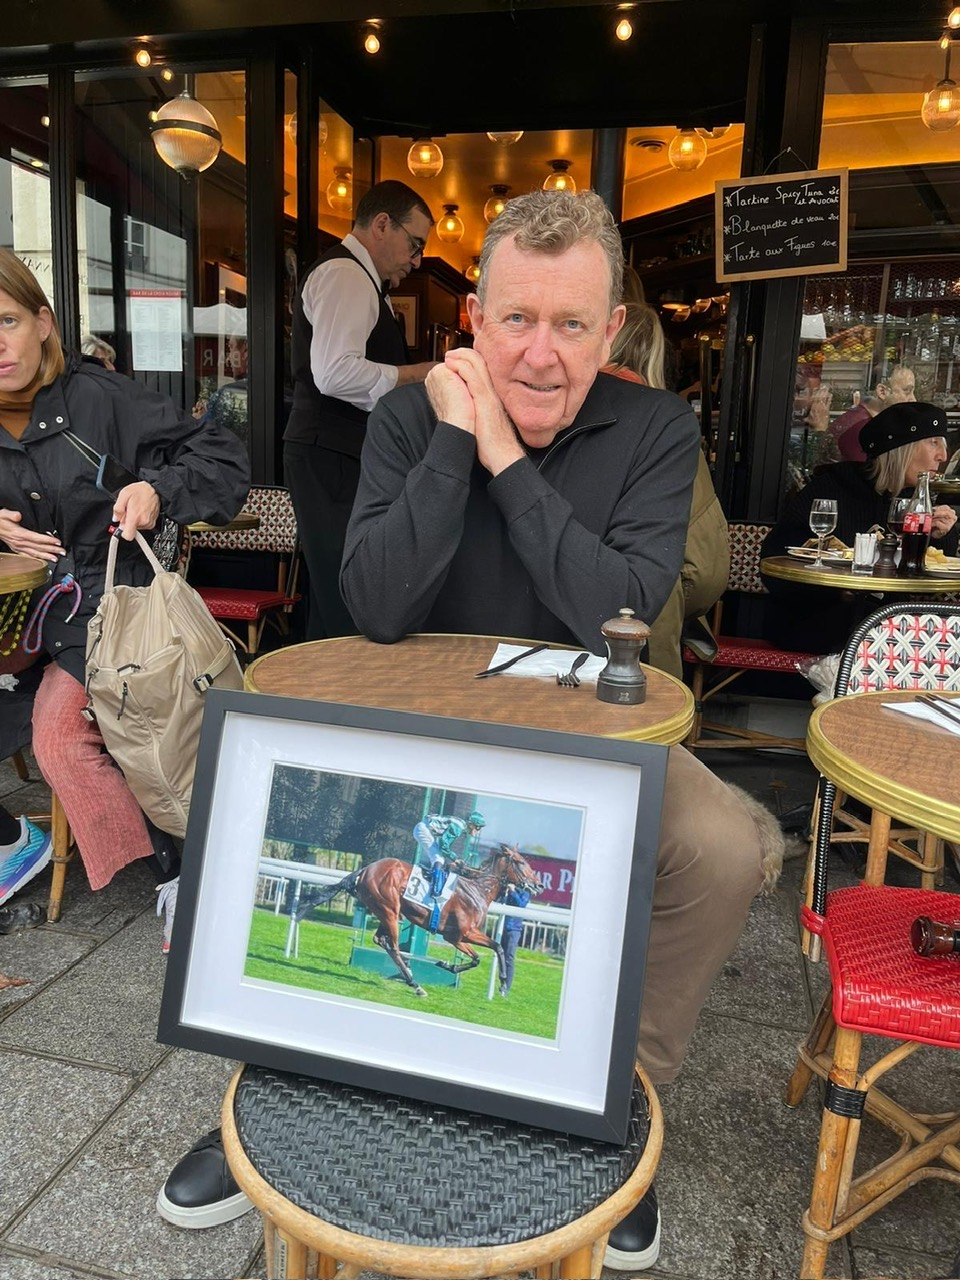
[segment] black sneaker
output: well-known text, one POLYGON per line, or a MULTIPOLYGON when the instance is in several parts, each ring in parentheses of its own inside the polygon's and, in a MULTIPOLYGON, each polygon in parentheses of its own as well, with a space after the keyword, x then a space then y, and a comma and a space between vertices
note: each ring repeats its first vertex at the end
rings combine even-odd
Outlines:
POLYGON ((255 1207, 239 1188, 228 1167, 221 1139, 221 1130, 217 1128, 197 1142, 175 1166, 158 1195, 156 1207, 161 1217, 176 1226, 186 1229, 203 1229, 231 1221, 255 1207))
POLYGON ((603 1265, 613 1270, 633 1272, 646 1270, 655 1265, 660 1254, 661 1222, 655 1189, 652 1184, 649 1190, 634 1209, 611 1230, 603 1265))

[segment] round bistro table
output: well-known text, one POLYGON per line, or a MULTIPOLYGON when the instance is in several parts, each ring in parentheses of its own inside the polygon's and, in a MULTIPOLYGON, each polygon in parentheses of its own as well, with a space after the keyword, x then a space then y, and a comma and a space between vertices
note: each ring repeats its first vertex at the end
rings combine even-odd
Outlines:
POLYGON ((245 531, 259 529, 261 521, 260 513, 251 511, 241 511, 231 520, 223 524, 216 524, 204 521, 195 522, 187 526, 190 533, 245 531))
POLYGON ((535 642, 485 636, 420 634, 393 645, 377 644, 359 636, 308 642, 262 655, 247 668, 244 684, 248 691, 391 709, 669 745, 681 743, 692 725, 694 705, 691 691, 676 678, 646 666, 647 692, 645 703, 625 707, 598 701, 593 684, 585 682, 575 689, 559 687, 553 679, 502 674, 477 681, 475 674, 488 666, 499 643, 531 644, 535 642))
MULTIPOLYGON (((890 817, 954 842, 960 841, 960 742, 947 730, 925 721, 900 715, 882 704, 912 702, 920 695, 909 691, 887 690, 836 699, 815 709, 808 724, 807 743, 809 757, 818 770, 839 788, 872 807, 874 823, 889 825, 890 817)), ((937 696, 954 699, 960 709, 960 694, 945 693, 937 696)), ((874 828, 871 824, 871 843, 873 847, 874 828)))
POLYGON ((852 561, 825 562, 822 568, 815 570, 811 562, 785 555, 765 558, 760 563, 761 574, 786 581, 807 585, 916 597, 921 596, 936 596, 960 593, 960 574, 953 576, 934 574, 913 578, 891 576, 855 575, 852 571, 852 561))
POLYGON ((32 590, 46 582, 48 574, 48 564, 37 557, 22 554, 8 553, 0 553, 0 596, 32 590))

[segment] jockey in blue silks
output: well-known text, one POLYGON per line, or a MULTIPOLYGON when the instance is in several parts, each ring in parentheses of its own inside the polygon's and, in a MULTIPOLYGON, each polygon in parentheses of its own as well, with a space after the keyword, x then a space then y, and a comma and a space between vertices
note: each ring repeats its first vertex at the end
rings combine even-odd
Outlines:
POLYGON ((485 827, 485 818, 477 811, 472 811, 466 820, 451 816, 435 814, 425 816, 413 829, 414 837, 430 861, 430 893, 436 903, 447 878, 446 862, 452 851, 452 846, 465 833, 468 839, 485 827))

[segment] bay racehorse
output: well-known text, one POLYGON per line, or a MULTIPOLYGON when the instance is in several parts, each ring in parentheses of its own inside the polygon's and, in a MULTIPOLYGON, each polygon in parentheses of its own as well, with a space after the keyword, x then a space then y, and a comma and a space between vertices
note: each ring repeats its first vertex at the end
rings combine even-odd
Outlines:
MULTIPOLYGON (((504 956, 499 942, 484 932, 483 925, 491 903, 511 884, 535 896, 543 891, 543 885, 536 873, 515 847, 502 845, 478 869, 461 868, 457 885, 440 912, 437 933, 468 959, 463 963, 455 964, 440 960, 434 962, 437 966, 455 974, 478 967, 480 959, 475 946, 491 949, 497 958, 501 994, 506 994, 504 986, 504 956)), ((348 893, 380 921, 374 940, 388 954, 401 975, 419 997, 427 993, 415 980, 399 949, 399 924, 401 915, 419 928, 429 929, 432 907, 407 900, 403 895, 413 868, 410 863, 396 858, 383 858, 370 863, 323 890, 298 908, 295 918, 299 921, 315 907, 330 900, 338 893, 348 893)))

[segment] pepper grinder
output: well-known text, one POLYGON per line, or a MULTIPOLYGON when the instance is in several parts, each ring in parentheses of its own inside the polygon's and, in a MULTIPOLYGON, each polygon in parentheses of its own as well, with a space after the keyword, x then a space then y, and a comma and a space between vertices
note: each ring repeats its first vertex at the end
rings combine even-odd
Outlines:
POLYGON ((879 551, 878 558, 873 567, 873 576, 880 577, 895 577, 897 572, 895 557, 898 547, 898 540, 896 534, 887 531, 879 541, 879 551))
POLYGON ((622 705, 634 705, 644 703, 646 695, 646 678, 640 666, 640 657, 649 635, 649 625, 634 617, 633 609, 621 608, 618 617, 606 621, 600 628, 608 649, 608 662, 598 676, 596 693, 599 700, 622 705))

